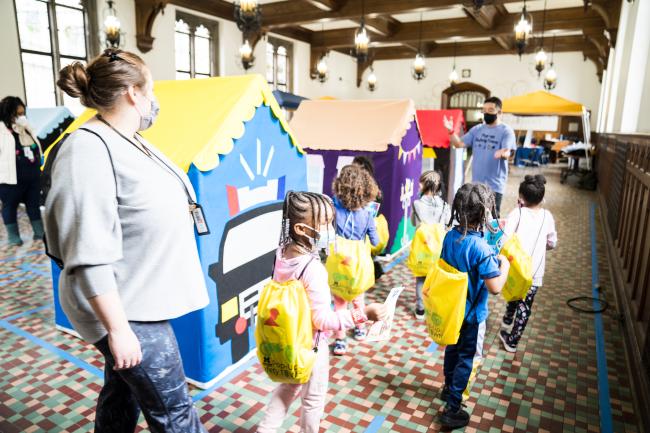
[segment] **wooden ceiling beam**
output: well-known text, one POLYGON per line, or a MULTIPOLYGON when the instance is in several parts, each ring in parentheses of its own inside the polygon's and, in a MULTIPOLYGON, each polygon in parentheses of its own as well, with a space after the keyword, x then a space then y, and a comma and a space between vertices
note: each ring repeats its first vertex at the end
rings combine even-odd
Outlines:
POLYGON ((341 8, 346 2, 345 0, 303 0, 304 2, 316 7, 321 10, 330 12, 335 11, 341 8))
MULTIPOLYGON (((489 30, 477 26, 472 18, 459 18, 427 21, 423 22, 422 35, 422 40, 432 41, 460 36, 467 37, 493 37, 501 35, 512 35, 515 22, 519 18, 519 14, 510 14, 501 19, 493 29, 489 30)), ((547 11, 546 24, 546 30, 574 31, 579 30, 602 30, 604 26, 601 17, 592 12, 585 13, 583 8, 567 8, 547 11)), ((323 45, 333 49, 353 46, 355 29, 340 29, 321 32, 314 39, 319 41, 323 45)), ((418 42, 420 33, 419 22, 403 23, 395 34, 390 36, 376 35, 370 42, 418 42)), ((534 22, 541 21, 541 11, 532 13, 534 22)))
MULTIPOLYGON (((366 27, 371 31, 379 35, 386 37, 390 36, 394 34, 400 29, 401 23, 397 20, 389 16, 386 17, 381 16, 374 18, 366 18, 364 21, 366 27)), ((356 22, 360 22, 360 20, 353 20, 356 22)))
MULTIPOLYGON (((234 8, 233 4, 224 0, 170 0, 170 3, 207 14, 228 20, 234 21, 234 8)), ((136 0, 137 2, 141 0, 136 0)))
POLYGON ((475 20, 483 29, 492 29, 498 20, 501 14, 501 10, 494 5, 485 5, 479 9, 469 6, 464 6, 463 9, 466 15, 471 18, 475 20))

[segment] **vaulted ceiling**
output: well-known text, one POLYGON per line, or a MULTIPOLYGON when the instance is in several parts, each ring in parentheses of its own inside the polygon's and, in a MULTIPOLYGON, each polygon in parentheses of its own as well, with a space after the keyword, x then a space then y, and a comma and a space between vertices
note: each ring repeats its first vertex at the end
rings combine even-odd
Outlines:
MULTIPOLYGON (((514 27, 521 14, 523 2, 514 0, 360 0, 261 0, 263 33, 250 37, 254 43, 265 33, 274 33, 306 42, 311 45, 312 70, 322 54, 331 50, 351 55, 354 42, 354 34, 360 23, 363 9, 371 42, 369 60, 358 65, 358 76, 374 61, 413 58, 419 49, 427 57, 441 57, 479 55, 515 54, 514 27)), ((615 46, 621 0, 530 0, 525 3, 532 17, 535 40, 528 44, 527 52, 533 52, 540 45, 543 25, 546 51, 550 51, 550 37, 555 37, 555 52, 572 51, 582 52, 585 58, 594 62, 600 78, 606 65, 610 46, 615 46)), ((150 32, 156 15, 168 2, 234 21, 233 0, 135 0, 139 43, 149 44, 153 42, 150 32)))

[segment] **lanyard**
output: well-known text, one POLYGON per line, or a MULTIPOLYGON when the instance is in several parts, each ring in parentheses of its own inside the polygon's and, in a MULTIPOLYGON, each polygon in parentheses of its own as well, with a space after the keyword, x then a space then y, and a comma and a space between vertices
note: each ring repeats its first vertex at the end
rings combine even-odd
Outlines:
POLYGON ((191 208, 198 204, 193 199, 185 183, 179 175, 164 161, 148 149, 143 143, 138 140, 139 146, 121 133, 102 117, 97 114, 97 118, 115 132, 122 138, 128 142, 159 166, 159 167, 168 172, 176 178, 182 186, 187 196, 188 202, 191 208), (163 164, 165 168, 159 165, 163 164))

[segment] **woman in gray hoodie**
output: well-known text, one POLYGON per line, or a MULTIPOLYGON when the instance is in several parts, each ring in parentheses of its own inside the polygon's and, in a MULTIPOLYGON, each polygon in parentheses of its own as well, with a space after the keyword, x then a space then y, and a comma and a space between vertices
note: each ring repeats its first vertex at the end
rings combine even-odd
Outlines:
POLYGON ((79 97, 85 106, 96 110, 98 114, 66 138, 47 164, 45 226, 49 252, 63 267, 59 283, 59 294, 63 310, 83 339, 95 345, 105 358, 105 383, 99 395, 94 432, 134 432, 141 409, 151 432, 205 432, 188 392, 177 343, 169 320, 202 308, 208 304, 208 296, 196 246, 191 212, 196 206, 194 190, 186 175, 137 133, 153 125, 158 111, 150 71, 138 55, 118 50, 107 50, 86 67, 78 61, 62 69, 58 86, 72 97, 79 97))

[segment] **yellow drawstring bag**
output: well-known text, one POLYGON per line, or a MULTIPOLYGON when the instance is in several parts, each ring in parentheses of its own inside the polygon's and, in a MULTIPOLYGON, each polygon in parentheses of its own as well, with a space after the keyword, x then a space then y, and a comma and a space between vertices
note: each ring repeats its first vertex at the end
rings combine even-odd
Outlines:
POLYGON ((293 384, 304 384, 309 380, 316 358, 314 345, 310 304, 306 292, 305 288, 300 280, 302 273, 298 279, 280 283, 273 280, 266 284, 261 293, 257 308, 257 320, 255 334, 258 358, 266 373, 272 381, 293 384))
POLYGON ((422 277, 427 276, 431 268, 440 256, 442 245, 445 235, 445 229, 443 224, 430 224, 422 223, 418 228, 412 241, 411 246, 410 253, 406 264, 416 277, 422 277))
POLYGON ((330 247, 330 253, 326 262, 326 267, 328 274, 328 281, 332 293, 349 302, 365 292, 375 284, 374 267, 370 250, 370 244, 368 240, 352 240, 337 236, 335 244, 330 247))
POLYGON ((524 299, 533 283, 532 258, 523 248, 516 232, 505 241, 501 250, 501 254, 505 256, 510 263, 510 268, 507 280, 502 290, 502 296, 508 302, 524 299))
POLYGON ((425 319, 429 335, 433 341, 440 345, 452 345, 457 343, 465 314, 468 286, 468 274, 454 268, 440 257, 433 265, 425 281, 423 288, 423 296, 425 311, 425 319))
POLYGON ((379 243, 375 246, 371 248, 371 252, 372 256, 376 256, 382 254, 386 247, 389 241, 390 236, 388 224, 386 219, 383 214, 379 214, 375 219, 375 223, 377 231, 379 238, 379 243))

